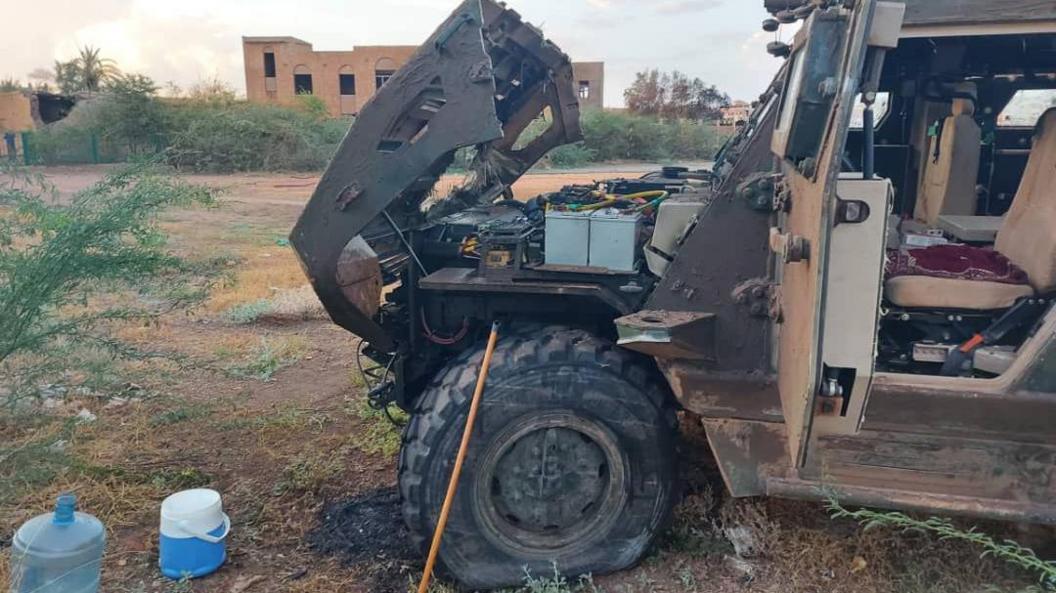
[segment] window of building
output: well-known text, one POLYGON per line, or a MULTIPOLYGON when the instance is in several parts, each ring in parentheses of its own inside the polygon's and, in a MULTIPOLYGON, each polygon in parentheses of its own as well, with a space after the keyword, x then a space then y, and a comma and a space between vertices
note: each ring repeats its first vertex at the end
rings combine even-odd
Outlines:
POLYGON ((1056 89, 1026 89, 1017 91, 1011 100, 998 116, 997 125, 1001 127, 1018 127, 1031 128, 1035 126, 1045 111, 1050 108, 1056 107, 1056 89))
POLYGON ((356 94, 356 89, 355 74, 349 74, 341 73, 339 76, 339 83, 340 95, 347 96, 351 96, 356 94))
POLYGON ((375 78, 376 88, 379 89, 395 74, 395 71, 389 70, 376 70, 375 74, 375 78))
POLYGON ((579 98, 585 100, 590 98, 591 94, 591 86, 590 81, 579 81, 578 94, 579 98))
POLYGON ((264 76, 270 78, 276 77, 276 65, 275 54, 272 52, 265 52, 263 56, 264 76))
POLYGON ((313 94, 313 83, 311 74, 294 74, 294 90, 295 94, 313 94))

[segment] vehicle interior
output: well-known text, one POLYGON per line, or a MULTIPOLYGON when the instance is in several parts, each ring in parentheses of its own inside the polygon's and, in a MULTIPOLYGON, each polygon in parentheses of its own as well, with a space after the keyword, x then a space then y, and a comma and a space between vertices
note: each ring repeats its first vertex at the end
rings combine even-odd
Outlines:
MULTIPOLYGON (((1008 370, 1051 307, 1056 288, 1056 33, 904 38, 885 57, 875 104, 875 169, 878 176, 891 180, 896 195, 888 226, 886 267, 877 348, 877 371, 957 377, 993 378, 1008 370)), ((866 136, 858 113, 847 142, 844 170, 862 171, 866 136)))

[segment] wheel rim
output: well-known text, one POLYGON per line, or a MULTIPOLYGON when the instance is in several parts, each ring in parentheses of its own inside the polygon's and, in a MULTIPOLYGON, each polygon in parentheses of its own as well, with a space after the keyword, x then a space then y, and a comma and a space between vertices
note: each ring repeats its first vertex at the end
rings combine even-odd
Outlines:
POLYGON ((482 458, 482 471, 478 473, 474 506, 490 537, 522 556, 553 554, 557 550, 587 545, 594 539, 605 534, 619 516, 619 512, 626 500, 626 465, 613 434, 600 424, 569 411, 556 411, 531 415, 514 422, 496 439, 482 458))

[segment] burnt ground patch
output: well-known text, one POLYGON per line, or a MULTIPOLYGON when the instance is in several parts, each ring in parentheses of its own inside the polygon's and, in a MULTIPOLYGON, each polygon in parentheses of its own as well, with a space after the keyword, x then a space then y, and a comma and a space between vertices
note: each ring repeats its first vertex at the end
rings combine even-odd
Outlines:
POLYGON ((318 526, 308 534, 307 539, 310 547, 315 553, 336 558, 348 566, 362 569, 371 583, 369 590, 381 593, 404 593, 410 576, 416 576, 423 564, 420 552, 414 547, 401 515, 399 496, 395 487, 387 487, 327 504, 320 512, 318 526))

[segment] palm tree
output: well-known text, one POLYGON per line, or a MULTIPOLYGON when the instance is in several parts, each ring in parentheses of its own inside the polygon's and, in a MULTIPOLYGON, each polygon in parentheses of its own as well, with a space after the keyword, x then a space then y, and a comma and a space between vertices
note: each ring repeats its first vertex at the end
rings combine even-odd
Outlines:
POLYGON ((113 60, 101 57, 99 48, 86 45, 79 49, 79 55, 76 61, 79 71, 81 87, 84 91, 97 92, 105 82, 119 75, 120 71, 113 60))

